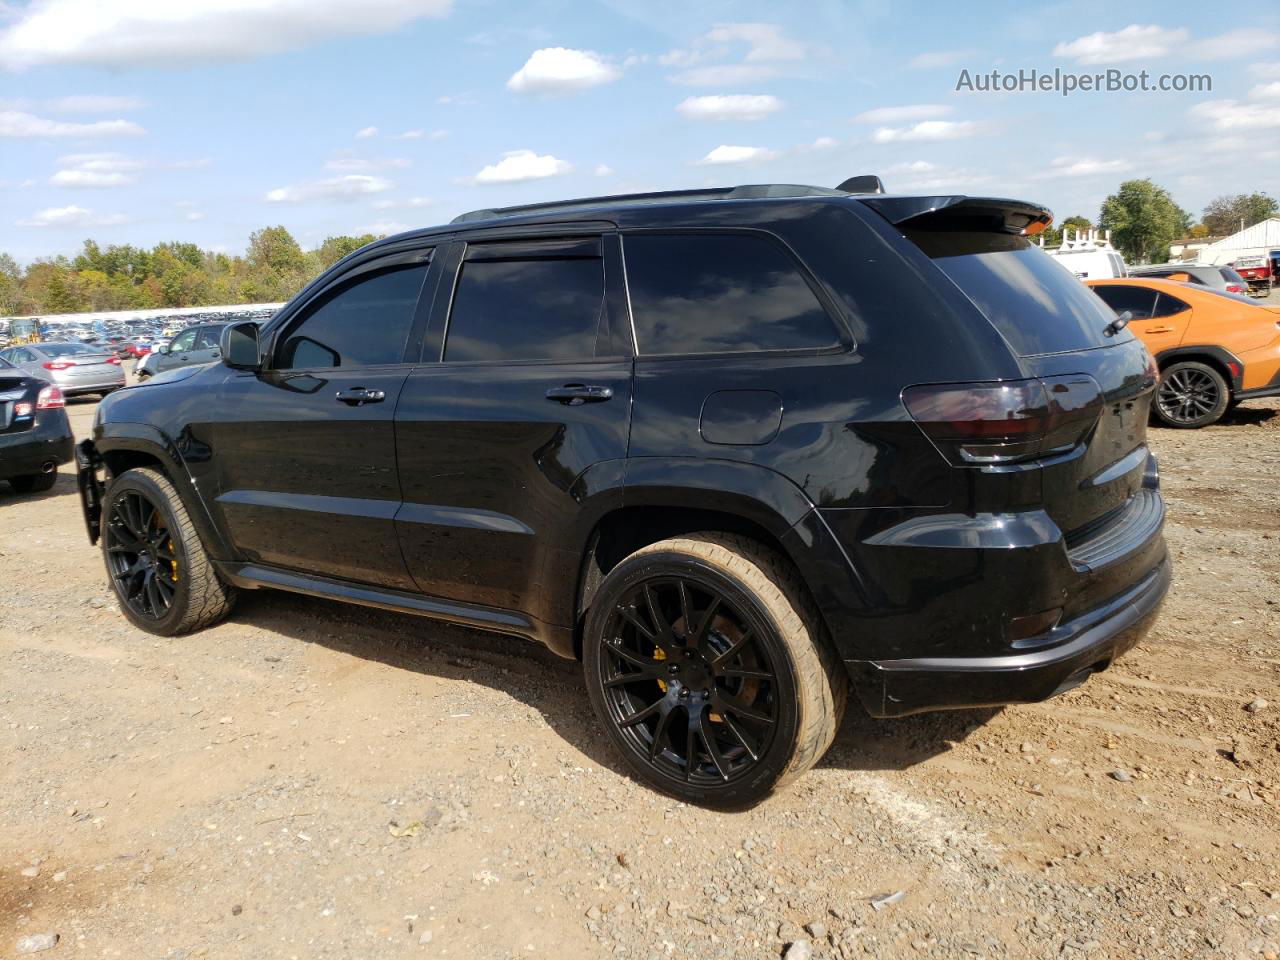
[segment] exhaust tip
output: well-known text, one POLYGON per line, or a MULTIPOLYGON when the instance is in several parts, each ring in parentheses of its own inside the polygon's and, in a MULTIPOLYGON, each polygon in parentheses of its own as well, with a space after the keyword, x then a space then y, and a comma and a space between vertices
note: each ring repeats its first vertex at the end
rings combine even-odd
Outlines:
POLYGON ((42 464, 40 469, 42 473, 47 474, 55 472, 57 468, 57 464, 56 461, 50 460, 42 464))

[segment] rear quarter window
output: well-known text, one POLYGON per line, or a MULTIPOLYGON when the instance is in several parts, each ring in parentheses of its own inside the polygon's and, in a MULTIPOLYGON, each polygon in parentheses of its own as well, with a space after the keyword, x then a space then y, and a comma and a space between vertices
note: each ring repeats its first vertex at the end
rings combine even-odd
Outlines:
POLYGON ((937 230, 909 230, 906 234, 991 322, 1019 356, 1032 356, 1114 345, 1132 338, 1126 331, 1109 338, 1104 332, 1115 316, 1087 286, 1022 237, 997 233, 937 230))

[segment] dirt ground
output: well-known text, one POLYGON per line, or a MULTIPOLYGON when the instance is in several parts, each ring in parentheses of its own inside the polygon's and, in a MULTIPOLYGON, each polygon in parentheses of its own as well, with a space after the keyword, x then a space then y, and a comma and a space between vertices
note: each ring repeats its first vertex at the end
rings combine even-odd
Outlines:
MULTIPOLYGON (((247 593, 229 623, 188 638, 161 640, 129 627, 108 593, 99 554, 86 543, 69 467, 49 494, 22 498, 0 489, 0 958, 16 955, 21 936, 57 934, 50 957, 243 958, 777 957, 794 941, 808 941, 815 957, 1275 957, 1280 937, 1280 402, 1247 403, 1220 425, 1200 432, 1151 431, 1162 463, 1176 582, 1158 627, 1135 652, 1079 689, 1044 704, 874 722, 852 710, 830 755, 794 786, 750 812, 722 815, 668 801, 630 780, 593 720, 576 667, 527 644, 411 618, 276 593, 247 593)), ((88 431, 95 404, 73 404, 76 431, 88 431)))

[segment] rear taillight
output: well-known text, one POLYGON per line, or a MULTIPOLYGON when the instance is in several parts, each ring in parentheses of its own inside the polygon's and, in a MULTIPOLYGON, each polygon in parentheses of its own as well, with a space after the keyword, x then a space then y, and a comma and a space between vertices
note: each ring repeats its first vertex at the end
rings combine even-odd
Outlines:
POLYGON ((1231 283, 1226 286, 1226 292, 1241 294, 1246 292, 1246 288, 1239 284, 1231 283))
POLYGON ((14 405, 13 414, 14 418, 21 418, 31 416, 33 409, 33 405, 28 402, 21 402, 14 405))
POLYGON ((902 394, 905 407, 919 426, 949 462, 957 466, 978 466, 1014 463, 1068 451, 1080 443, 1096 423, 1103 405, 1101 387, 1088 375, 1074 375, 1017 381, 922 385, 907 388, 902 394))
POLYGON ((41 410, 59 408, 65 407, 65 399, 60 389, 56 386, 50 386, 45 387, 41 390, 37 398, 36 409, 41 410))
POLYGON ((113 356, 109 357, 107 362, 116 365, 121 365, 122 361, 119 357, 113 356))
POLYGON ((42 365, 45 369, 56 371, 62 371, 70 368, 75 365, 69 362, 61 361, 52 361, 46 362, 42 365))

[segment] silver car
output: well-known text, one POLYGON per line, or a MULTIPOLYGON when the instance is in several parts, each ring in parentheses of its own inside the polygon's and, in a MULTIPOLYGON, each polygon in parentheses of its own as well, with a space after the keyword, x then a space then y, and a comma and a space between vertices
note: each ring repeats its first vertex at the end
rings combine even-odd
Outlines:
POLYGON ((125 385, 125 375, 120 360, 110 351, 102 347, 70 342, 44 342, 11 347, 0 352, 0 356, 14 366, 56 384, 65 396, 88 393, 106 393, 125 385))

